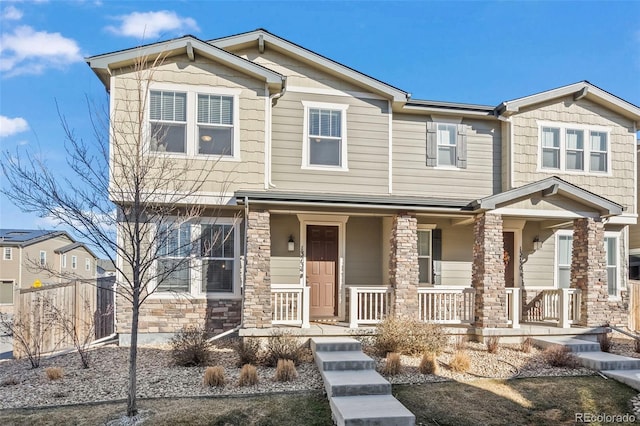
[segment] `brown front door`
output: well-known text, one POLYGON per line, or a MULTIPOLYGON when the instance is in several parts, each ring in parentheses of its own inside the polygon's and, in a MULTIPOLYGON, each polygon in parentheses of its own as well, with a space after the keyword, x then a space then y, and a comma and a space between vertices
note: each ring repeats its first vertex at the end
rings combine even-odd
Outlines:
POLYGON ((336 309, 338 252, 338 227, 332 226, 322 226, 308 225, 307 230, 307 257, 306 266, 307 284, 310 288, 310 318, 322 318, 333 317, 337 315, 336 309))
POLYGON ((514 267, 516 258, 515 257, 515 249, 514 232, 503 232, 504 249, 504 253, 503 258, 505 261, 505 285, 508 289, 514 287, 514 267))

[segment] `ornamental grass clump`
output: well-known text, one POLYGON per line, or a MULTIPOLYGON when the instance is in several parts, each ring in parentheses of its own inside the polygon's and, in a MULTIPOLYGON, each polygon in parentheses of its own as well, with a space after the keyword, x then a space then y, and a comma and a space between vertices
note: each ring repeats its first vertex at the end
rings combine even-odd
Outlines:
POLYGON ((523 353, 531 353, 531 352, 533 348, 533 341, 530 337, 526 337, 521 343, 521 347, 520 348, 523 353))
POLYGON ((435 324, 422 322, 414 318, 393 316, 388 316, 382 322, 377 325, 373 342, 374 347, 376 351, 380 356, 384 356, 390 352, 395 352, 412 356, 418 355, 426 352, 441 353, 446 345, 447 337, 442 326, 435 324))
POLYGON ((275 380, 279 382, 287 382, 295 380, 299 376, 293 361, 288 359, 278 359, 275 375, 275 380))
POLYGON ((500 340, 499 336, 491 336, 486 339, 486 344, 488 353, 495 354, 498 352, 500 344, 499 345, 500 340))
POLYGON ((425 353, 422 357, 419 366, 419 370, 421 374, 429 374, 436 375, 438 374, 439 368, 436 356, 432 353, 425 353))
POLYGON ((298 365, 303 355, 303 347, 300 340, 288 332, 274 332, 268 339, 267 345, 264 358, 264 362, 267 366, 276 367, 279 359, 287 359, 293 361, 294 365, 298 365))
POLYGON ((204 386, 215 387, 223 387, 225 384, 225 369, 221 366, 216 366, 212 367, 207 367, 204 374, 203 383, 204 386))
POLYGON ((50 367, 45 369, 45 371, 47 378, 51 381, 62 379, 64 375, 64 372, 62 368, 58 367, 50 367))
POLYGON ((198 366, 204 366, 209 365, 212 357, 211 350, 213 344, 207 340, 208 336, 205 330, 200 327, 190 326, 184 328, 175 334, 170 340, 171 350, 171 356, 175 365, 187 367, 198 366))
POLYGON ((383 375, 390 376, 396 375, 400 374, 402 367, 401 359, 401 355, 398 353, 391 352, 393 353, 388 353, 385 362, 384 366, 382 370, 383 375))
POLYGON ((240 372, 239 381, 238 385, 242 387, 247 386, 255 386, 258 382, 258 378, 257 371, 256 367, 250 364, 245 364, 242 368, 240 372))
POLYGON ((456 350, 451 360, 449 365, 451 369, 456 372, 463 373, 467 372, 471 366, 471 361, 469 356, 465 350, 456 350))
POLYGON ((468 337, 464 335, 459 335, 455 337, 453 344, 454 351, 462 351, 466 350, 468 339, 468 337))

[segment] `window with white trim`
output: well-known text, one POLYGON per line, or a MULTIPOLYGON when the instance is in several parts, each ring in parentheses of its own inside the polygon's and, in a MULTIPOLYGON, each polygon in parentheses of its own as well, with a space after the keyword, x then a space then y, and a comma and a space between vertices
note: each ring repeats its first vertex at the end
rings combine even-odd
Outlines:
POLYGON ((618 296, 619 288, 619 263, 618 259, 619 255, 618 248, 618 238, 613 236, 606 236, 605 239, 606 264, 608 288, 608 292, 609 296, 618 296))
POLYGON ((303 168, 326 168, 347 170, 346 112, 349 105, 319 103, 302 101, 304 108, 304 128, 303 157, 302 164, 303 168))
POLYGON ((201 283, 201 290, 203 293, 208 292, 233 292, 234 288, 235 262, 236 253, 235 248, 235 235, 233 225, 207 224, 201 225, 201 260, 202 264, 201 283))
POLYGON ((438 146, 437 161, 438 166, 448 166, 455 167, 457 155, 456 153, 457 137, 457 125, 451 124, 437 123, 437 142, 438 146))
POLYGON ((61 257, 61 266, 62 268, 66 268, 67 266, 67 255, 65 254, 64 253, 61 257))
POLYGON ((166 152, 186 153, 186 143, 187 109, 186 107, 187 97, 186 93, 175 92, 171 91, 158 91, 152 90, 150 93, 150 102, 151 146, 151 150, 155 151, 166 152))
POLYGON ((197 101, 198 150, 198 154, 207 154, 233 156, 234 140, 233 134, 234 130, 233 119, 233 97, 207 94, 197 94, 197 101))
POLYGON ((432 230, 419 229, 417 232, 418 236, 418 254, 419 276, 419 283, 424 284, 430 284, 432 281, 432 230))
POLYGON ((569 288, 571 281, 571 266, 572 260, 573 238, 572 233, 561 233, 559 232, 557 236, 557 242, 556 246, 557 256, 557 288, 569 288))
POLYGON ((3 259, 6 260, 12 260, 12 248, 10 247, 5 247, 3 253, 3 259))
POLYGON ((0 282, 0 304, 14 304, 14 282, 11 280, 4 280, 0 282))
POLYGON ((571 172, 594 173, 607 173, 609 169, 609 130, 596 126, 587 126, 575 124, 547 123, 540 123, 540 168, 545 169, 571 172), (588 137, 588 143, 584 142, 588 137))
POLYGON ((159 246, 158 249, 157 272, 158 280, 157 291, 162 292, 170 291, 177 292, 190 292, 191 271, 189 259, 191 252, 191 226, 188 222, 177 225, 169 224, 163 224, 158 227, 157 241, 159 246))
POLYGON ((90 271, 91 269, 91 262, 90 258, 85 258, 85 271, 90 271))
POLYGON ((71 257, 71 266, 73 270, 77 269, 77 256, 73 255, 71 257))
POLYGON ((39 260, 40 266, 45 266, 46 264, 46 251, 40 251, 39 254, 39 260))
MULTIPOLYGON (((432 167, 438 167, 456 169, 467 169, 467 125, 459 122, 437 121, 427 121, 426 156, 426 165, 432 167)), ((435 120, 442 120, 442 118, 432 117, 435 120)))

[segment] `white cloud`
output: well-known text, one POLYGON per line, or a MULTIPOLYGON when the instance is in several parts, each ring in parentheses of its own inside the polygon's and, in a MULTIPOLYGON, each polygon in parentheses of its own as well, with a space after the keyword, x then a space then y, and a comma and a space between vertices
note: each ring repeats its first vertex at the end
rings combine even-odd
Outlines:
POLYGON ((22 74, 39 74, 49 67, 60 68, 72 63, 79 62, 83 60, 79 47, 75 40, 67 38, 58 33, 49 33, 45 31, 36 31, 28 26, 20 26, 15 29, 13 33, 3 33, 0 38, 0 69, 7 77, 22 74))
POLYGON ((172 11, 163 10, 155 12, 134 12, 128 15, 122 15, 114 18, 120 22, 119 26, 107 26, 106 30, 116 35, 120 36, 135 37, 141 39, 156 39, 168 32, 180 34, 191 31, 200 31, 199 27, 194 19, 181 17, 172 11))
POLYGON ((0 115, 0 137, 5 137, 20 133, 28 130, 29 128, 27 121, 21 117, 11 118, 4 116, 0 115))
POLYGON ((20 20, 23 16, 23 12, 11 5, 5 7, 3 11, 2 10, 1 18, 5 20, 20 20))

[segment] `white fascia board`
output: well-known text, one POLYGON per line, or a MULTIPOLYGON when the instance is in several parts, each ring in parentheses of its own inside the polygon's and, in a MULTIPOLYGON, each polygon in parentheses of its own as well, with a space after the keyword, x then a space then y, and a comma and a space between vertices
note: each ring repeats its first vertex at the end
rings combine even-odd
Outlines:
POLYGON ((209 43, 223 49, 256 41, 261 34, 265 42, 291 53, 305 60, 319 65, 323 67, 382 93, 389 95, 396 102, 406 102, 408 98, 408 93, 365 75, 339 63, 331 60, 320 55, 267 32, 259 31, 252 32, 224 38, 211 40, 209 43))
POLYGON ((429 114, 441 114, 461 116, 470 116, 495 120, 498 118, 491 114, 486 112, 473 110, 453 109, 433 107, 426 107, 410 105, 402 105, 402 112, 413 112, 429 114))

